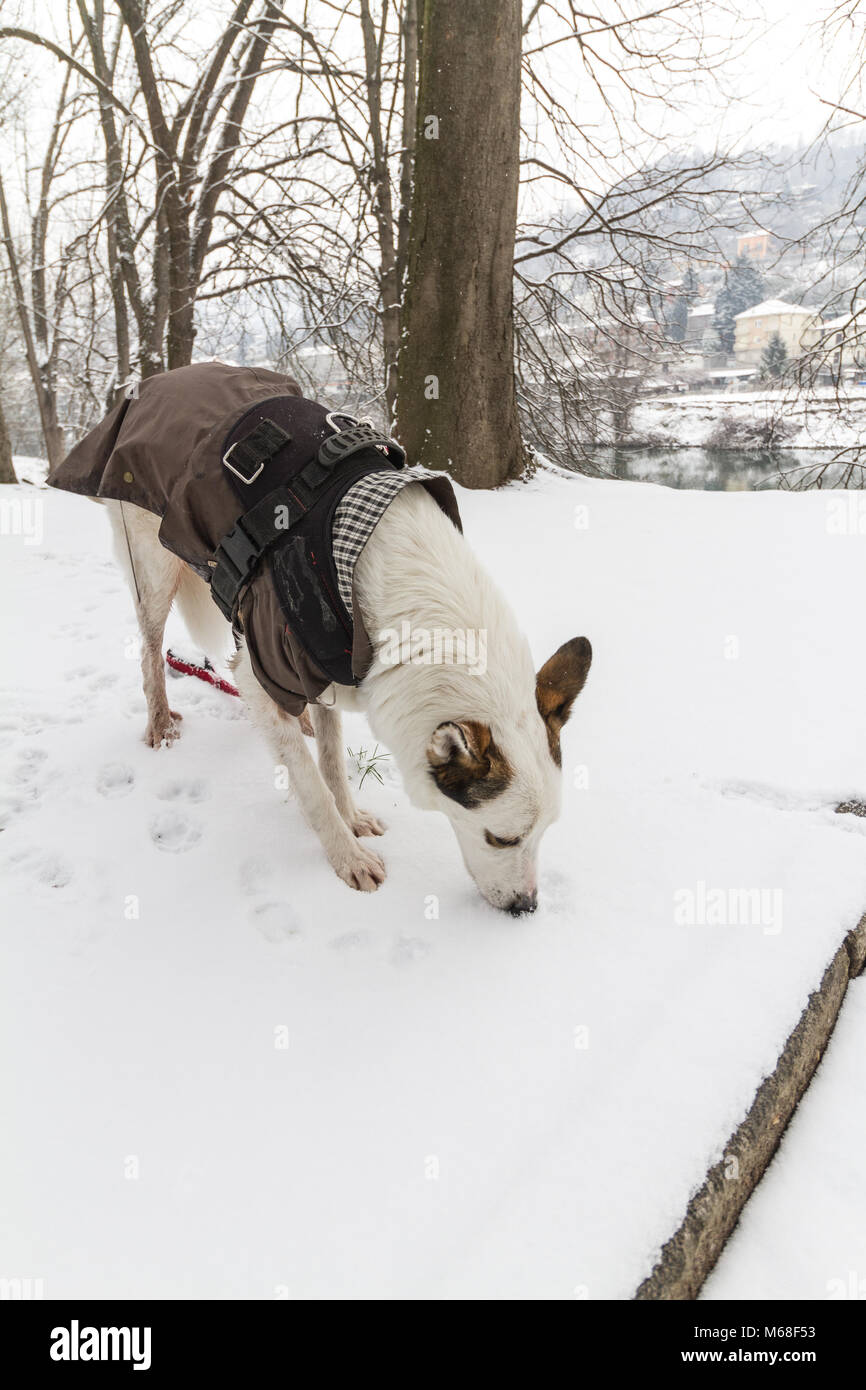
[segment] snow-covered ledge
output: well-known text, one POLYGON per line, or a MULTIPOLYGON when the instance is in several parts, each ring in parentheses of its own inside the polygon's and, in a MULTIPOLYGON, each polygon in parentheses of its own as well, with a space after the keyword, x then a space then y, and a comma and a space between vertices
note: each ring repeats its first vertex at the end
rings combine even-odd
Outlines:
POLYGON ((866 963, 866 916, 847 934, 810 998, 772 1073, 762 1082, 746 1115, 725 1146, 724 1156, 710 1169, 702 1186, 690 1201, 682 1223, 664 1247, 652 1274, 641 1284, 635 1295, 640 1300, 694 1299, 712 1271, 747 1202, 775 1154, 784 1133, 819 1064, 835 1026, 851 980, 862 972, 866 963))

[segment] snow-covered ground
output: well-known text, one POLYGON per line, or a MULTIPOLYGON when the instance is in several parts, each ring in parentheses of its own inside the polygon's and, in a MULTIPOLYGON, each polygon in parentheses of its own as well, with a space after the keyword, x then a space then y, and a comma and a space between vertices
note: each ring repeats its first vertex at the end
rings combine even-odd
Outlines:
POLYGON ((768 427, 773 427, 775 446, 790 449, 836 449, 860 446, 866 437, 866 391, 852 386, 839 396, 829 387, 806 393, 790 389, 696 395, 672 395, 639 401, 629 419, 625 444, 659 447, 758 447, 768 427))
MULTIPOLYGON (((0 861, 8 899, 0 944, 0 1045, 6 1059, 0 1151, 0 1276, 42 1279, 45 1297, 628 1297, 645 1275, 778 1053, 831 955, 866 904, 866 821, 833 813, 837 801, 866 791, 866 654, 861 631, 866 539, 853 496, 834 515, 827 495, 693 493, 547 474, 494 495, 460 494, 466 531, 515 603, 540 664, 563 639, 585 632, 594 644, 594 666, 564 738, 564 815, 544 840, 539 912, 518 921, 485 906, 467 878, 445 819, 410 810, 389 763, 381 787, 368 778, 361 800, 386 820, 387 884, 374 896, 355 895, 334 877, 235 700, 188 678, 171 685, 184 736, 169 750, 146 749, 131 601, 110 559, 106 518, 90 502, 25 486, 3 490, 2 583, 6 676, 0 725, 6 790, 0 861), (733 925, 739 890, 753 890, 750 921, 733 925)), ((346 722, 349 747, 371 746, 362 719, 346 722)))
POLYGON ((866 1057, 866 977, 853 981, 823 1061, 784 1138, 775 1159, 746 1208, 739 1225, 701 1295, 707 1299, 750 1298, 866 1300, 866 1203, 864 1199, 863 1170, 866 1151, 866 1106, 863 1102, 863 1074, 866 1057))

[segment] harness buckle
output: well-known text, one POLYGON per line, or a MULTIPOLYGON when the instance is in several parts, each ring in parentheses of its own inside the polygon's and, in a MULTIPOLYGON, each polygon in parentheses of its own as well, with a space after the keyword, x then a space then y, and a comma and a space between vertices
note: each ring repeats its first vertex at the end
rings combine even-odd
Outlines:
POLYGON ((228 562, 242 579, 246 577, 260 557, 261 549, 238 522, 232 530, 222 540, 215 553, 218 565, 228 562))
POLYGON ((365 449, 375 448, 397 467, 402 467, 405 463, 405 451, 391 438, 382 434, 368 421, 361 421, 353 426, 341 430, 325 439, 318 451, 316 460, 324 469, 329 469, 353 454, 365 449))
POLYGON ((266 417, 247 434, 233 443, 224 453, 222 461, 225 467, 246 485, 253 483, 261 474, 266 463, 291 441, 291 436, 274 421, 266 417))
POLYGON ((236 467, 229 461, 232 454, 237 449, 239 444, 245 442, 240 440, 232 444, 223 456, 223 464, 241 481, 245 484, 250 484, 260 475, 264 468, 265 462, 264 457, 259 461, 258 466, 253 473, 249 476, 236 467))

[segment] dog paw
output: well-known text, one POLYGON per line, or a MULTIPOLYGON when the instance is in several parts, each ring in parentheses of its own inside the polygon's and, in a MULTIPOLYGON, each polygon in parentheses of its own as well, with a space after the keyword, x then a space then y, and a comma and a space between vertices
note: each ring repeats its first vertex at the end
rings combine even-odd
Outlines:
POLYGON ((135 781, 134 772, 126 764, 113 763, 107 765, 101 769, 96 778, 96 789, 100 795, 107 797, 114 797, 124 795, 131 791, 135 781))
POLYGON ((302 733, 306 736, 311 738, 315 736, 315 733, 310 715, 306 707, 299 716, 297 716, 302 733))
POLYGON ((252 909, 251 917, 258 931, 270 943, 277 944, 301 937, 303 933, 292 908, 288 903, 271 901, 259 904, 252 909))
POLYGON ((206 782, 202 779, 193 778, 193 779, 175 781, 165 785, 160 789, 156 791, 156 796, 162 801, 184 801, 192 803, 198 803, 208 799, 210 793, 206 782))
POLYGON ((179 721, 183 718, 178 712, 168 711, 168 718, 149 722, 143 739, 148 746, 155 749, 165 746, 170 746, 180 735, 179 721))
POLYGON ((179 813, 168 811, 155 816, 150 825, 150 837, 157 849, 172 853, 182 853, 187 851, 201 840, 202 830, 198 824, 179 813))
POLYGON ((373 892, 385 881, 386 873, 384 862, 379 855, 356 844, 351 851, 335 858, 334 867, 339 877, 352 888, 364 892, 373 892))
POLYGON ((348 821, 351 830, 356 837, 367 836, 378 836, 385 833, 386 825, 370 812, 360 808, 356 808, 348 821))

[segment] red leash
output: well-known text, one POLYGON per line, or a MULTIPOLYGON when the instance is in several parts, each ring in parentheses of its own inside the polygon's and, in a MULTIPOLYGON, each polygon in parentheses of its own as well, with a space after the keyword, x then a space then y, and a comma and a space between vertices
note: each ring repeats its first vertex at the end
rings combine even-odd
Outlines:
POLYGON ((232 696, 239 697, 239 692, 236 687, 226 680, 218 676, 207 657, 203 666, 181 660, 169 649, 166 654, 166 664, 171 668, 181 674, 194 676, 199 679, 232 696))

